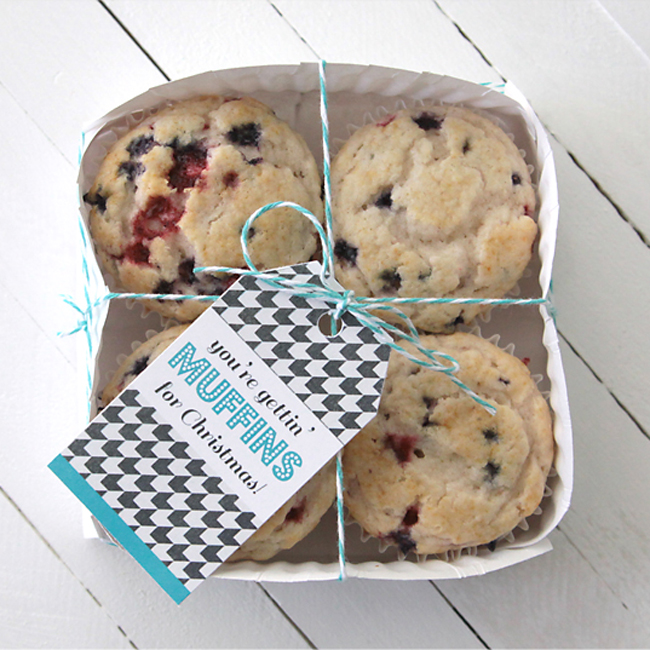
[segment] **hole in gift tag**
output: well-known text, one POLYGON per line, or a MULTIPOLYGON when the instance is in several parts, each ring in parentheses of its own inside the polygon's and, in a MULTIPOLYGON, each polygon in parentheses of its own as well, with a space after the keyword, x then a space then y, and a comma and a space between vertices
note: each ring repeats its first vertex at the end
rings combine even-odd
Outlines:
POLYGON ((319 329, 324 335, 329 337, 337 335, 341 330, 343 326, 341 319, 334 319, 331 313, 327 313, 322 315, 318 322, 319 329))

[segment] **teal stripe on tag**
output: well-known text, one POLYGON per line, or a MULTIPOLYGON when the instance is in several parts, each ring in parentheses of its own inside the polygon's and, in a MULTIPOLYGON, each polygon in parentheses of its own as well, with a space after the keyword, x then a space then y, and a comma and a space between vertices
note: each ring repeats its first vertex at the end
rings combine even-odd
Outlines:
POLYGON ((154 579, 178 605, 183 600, 191 593, 116 513, 78 473, 63 456, 58 455, 48 466, 101 523, 154 579))

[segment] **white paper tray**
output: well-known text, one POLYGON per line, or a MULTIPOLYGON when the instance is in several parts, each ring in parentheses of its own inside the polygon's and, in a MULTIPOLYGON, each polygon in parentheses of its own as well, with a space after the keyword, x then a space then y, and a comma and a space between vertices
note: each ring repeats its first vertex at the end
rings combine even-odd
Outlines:
MULTIPOLYGON (((529 517, 529 530, 516 529, 512 542, 503 543, 493 552, 483 548, 475 555, 463 554, 454 559, 399 560, 395 549, 381 550, 376 539, 363 542, 358 525, 346 526, 346 575, 365 578, 396 579, 443 579, 479 575, 538 556, 552 548, 547 538, 569 507, 573 481, 572 435, 567 393, 555 325, 547 306, 493 308, 489 322, 479 322, 482 335, 487 338, 499 333, 501 348, 513 342, 518 356, 529 358, 531 373, 541 375, 540 388, 548 392, 553 414, 556 445, 555 474, 548 482, 553 494, 542 501, 542 515, 529 517)), ((497 90, 449 77, 370 66, 331 64, 327 65, 328 114, 332 148, 348 137, 350 125, 360 125, 381 106, 390 110, 423 102, 461 104, 492 116, 511 135, 533 169, 532 174, 538 197, 537 218, 541 233, 536 255, 525 278, 520 282, 521 297, 542 297, 549 293, 559 210, 554 162, 548 138, 528 103, 510 83, 497 90)), ((155 87, 109 113, 86 129, 79 178, 79 193, 82 216, 87 224, 87 209, 82 198, 89 189, 107 148, 150 108, 200 94, 250 95, 271 106, 278 116, 303 135, 317 160, 322 160, 319 81, 317 64, 303 64, 294 66, 269 66, 209 72, 155 87)), ((335 517, 333 509, 309 537, 267 563, 224 564, 216 573, 223 578, 290 582, 339 578, 335 517)), ((122 301, 114 301, 102 307, 90 335, 93 351, 88 360, 92 370, 92 414, 96 395, 116 368, 117 356, 131 351, 131 342, 145 340, 147 330, 163 328, 161 318, 155 314, 143 315, 140 305, 127 305, 122 301)), ((91 295, 101 295, 110 283, 91 263, 90 274, 91 295)), ((80 382, 80 394, 87 395, 88 381, 84 372, 80 382)))

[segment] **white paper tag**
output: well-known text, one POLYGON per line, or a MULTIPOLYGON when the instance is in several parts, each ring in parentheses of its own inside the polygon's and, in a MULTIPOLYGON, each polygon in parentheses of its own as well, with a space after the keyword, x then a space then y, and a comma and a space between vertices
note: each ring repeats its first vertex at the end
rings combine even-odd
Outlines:
MULTIPOLYGON (((391 348, 349 312, 342 314, 342 330, 328 338, 317 324, 331 309, 321 300, 302 297, 290 291, 274 289, 255 276, 243 276, 86 427, 85 431, 49 466, 84 503, 111 535, 126 548, 178 603, 219 566, 349 441, 376 414, 391 348)), ((282 276, 320 285, 318 261, 281 270, 282 276)))

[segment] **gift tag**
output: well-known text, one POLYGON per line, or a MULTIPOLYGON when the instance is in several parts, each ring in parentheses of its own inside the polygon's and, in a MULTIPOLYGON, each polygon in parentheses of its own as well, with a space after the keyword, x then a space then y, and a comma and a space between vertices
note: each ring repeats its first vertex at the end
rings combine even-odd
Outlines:
MULTIPOLYGON (((318 324, 332 312, 324 301, 285 289, 276 289, 256 276, 242 276, 198 319, 86 427, 85 431, 49 465, 110 533, 176 601, 180 602, 248 539, 253 533, 321 468, 376 414, 391 349, 380 336, 360 323, 348 310, 342 314, 340 330, 333 336, 326 335, 318 324)), ((281 276, 321 287, 319 261, 280 269, 281 276)))

